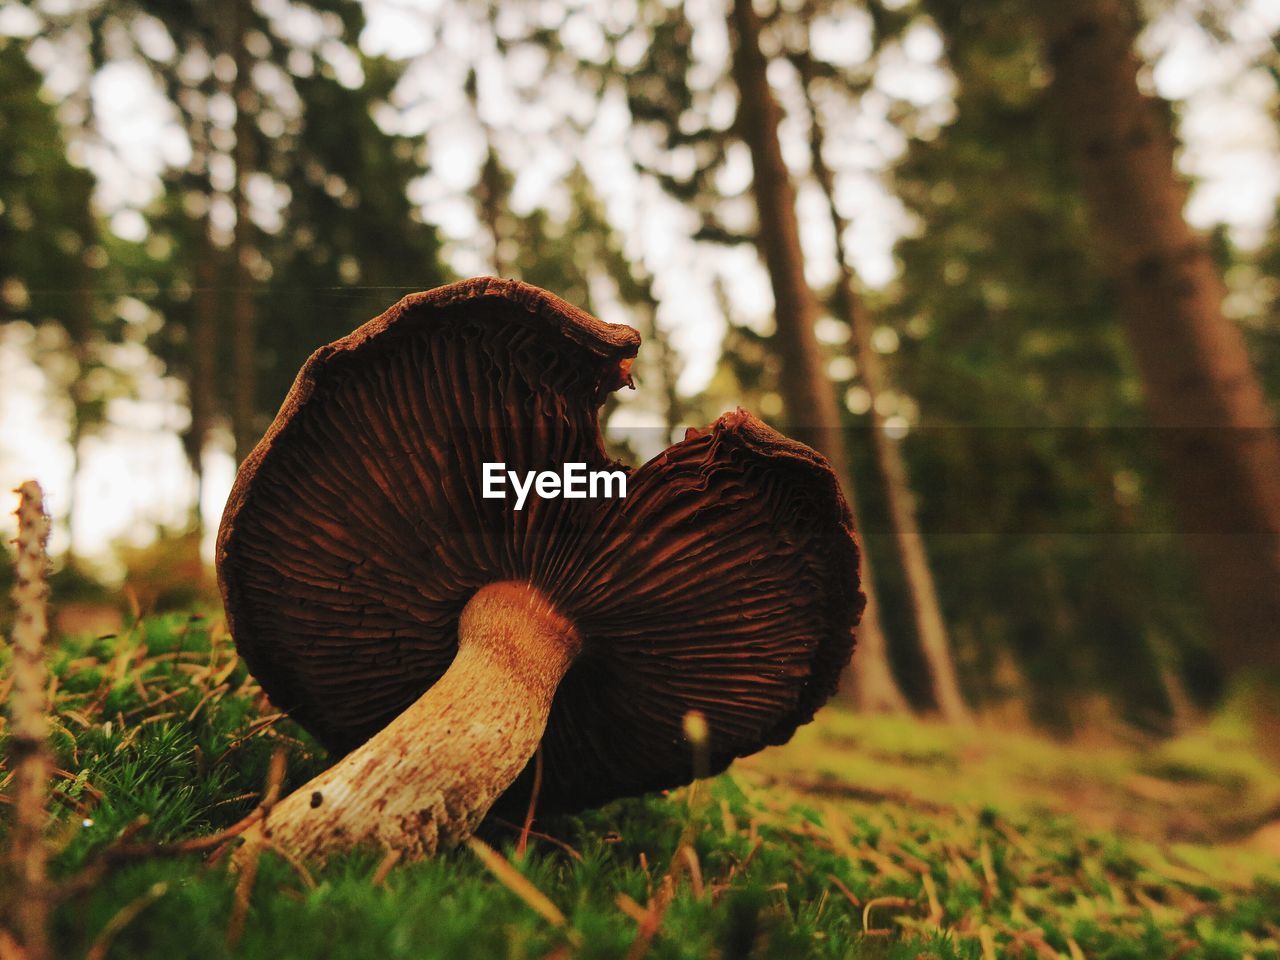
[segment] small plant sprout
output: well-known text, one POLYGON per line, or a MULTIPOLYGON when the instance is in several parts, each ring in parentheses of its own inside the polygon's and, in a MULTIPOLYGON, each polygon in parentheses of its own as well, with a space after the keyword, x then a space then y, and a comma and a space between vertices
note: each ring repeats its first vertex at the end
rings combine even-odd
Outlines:
POLYGON ((268 695, 342 759, 279 803, 254 830, 294 856, 315 857, 365 844, 422 856, 465 840, 496 802, 518 822, 528 809, 541 745, 537 811, 570 810, 677 785, 721 771, 735 758, 787 740, 833 693, 864 603, 849 512, 826 460, 738 410, 633 469, 606 456, 597 411, 612 391, 627 384, 640 336, 628 327, 603 323, 547 293, 519 282, 480 278, 408 297, 352 334, 317 351, 303 367, 276 420, 239 471, 218 536, 219 581, 236 646, 268 695), (624 476, 626 499, 528 495, 521 507, 484 495, 484 464, 499 464, 516 477, 563 470, 624 476))
POLYGON ((17 550, 13 593, 15 618, 13 630, 12 687, 8 704, 10 724, 8 748, 14 812, 9 854, 11 896, 6 896, 5 920, 18 936, 26 960, 44 960, 49 956, 48 925, 50 902, 47 875, 47 850, 44 834, 52 764, 49 756, 47 716, 48 678, 45 656, 47 630, 48 560, 46 548, 50 527, 39 483, 27 480, 15 492, 19 494, 17 550))
POLYGON ((691 710, 684 715, 683 726, 685 736, 691 747, 693 754, 695 777, 700 778, 707 776, 707 758, 709 743, 709 729, 705 715, 698 710, 691 710))

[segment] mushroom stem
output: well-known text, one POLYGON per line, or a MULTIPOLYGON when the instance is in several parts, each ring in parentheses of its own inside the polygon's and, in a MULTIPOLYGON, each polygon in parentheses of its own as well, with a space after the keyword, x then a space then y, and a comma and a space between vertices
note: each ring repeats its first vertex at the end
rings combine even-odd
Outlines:
POLYGON ((426 857, 468 838, 493 803, 524 768, 542 740, 555 690, 581 646, 576 629, 538 590, 527 583, 498 582, 479 589, 461 613, 457 656, 438 682, 373 738, 277 804, 262 823, 246 833, 246 847, 265 841, 301 858, 318 858, 365 844, 400 850, 406 858, 426 857))

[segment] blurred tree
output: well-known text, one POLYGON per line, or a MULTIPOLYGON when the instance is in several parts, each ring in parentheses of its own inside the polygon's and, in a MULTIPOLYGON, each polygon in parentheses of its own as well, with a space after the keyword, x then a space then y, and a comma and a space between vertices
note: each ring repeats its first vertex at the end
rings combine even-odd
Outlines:
MULTIPOLYGON (((582 167, 574 167, 565 181, 569 202, 566 215, 558 218, 542 207, 522 216, 509 211, 509 195, 498 198, 504 224, 502 242, 515 255, 505 263, 512 275, 555 293, 592 313, 608 315, 610 306, 626 311, 623 319, 639 329, 646 343, 632 368, 632 375, 647 389, 633 404, 658 412, 662 438, 644 437, 625 432, 605 430, 617 455, 624 455, 634 462, 655 454, 673 441, 684 416, 684 403, 676 389, 680 362, 657 318, 659 304, 652 276, 625 252, 622 237, 610 222, 599 196, 582 167)), ((614 393, 608 399, 601 419, 606 425, 623 400, 614 393)), ((509 176, 503 171, 500 181, 509 183, 509 176)), ((488 163, 499 164, 492 155, 488 163)))
MULTIPOLYGON (((587 71, 596 70, 603 89, 620 77, 633 122, 633 146, 638 165, 698 219, 694 239, 724 245, 754 243, 757 237, 744 213, 753 198, 726 186, 738 181, 744 152, 751 154, 738 136, 742 129, 726 106, 739 100, 733 79, 712 52, 717 44, 695 42, 699 31, 715 29, 702 22, 695 30, 689 7, 650 2, 639 4, 638 15, 615 27, 611 40, 612 55, 605 65, 585 63, 587 71)), ((783 378, 776 336, 763 336, 735 321, 733 309, 723 309, 728 328, 721 352, 720 370, 708 389, 711 395, 745 396, 758 411, 775 417, 781 411, 783 378)), ((912 22, 912 15, 873 0, 862 3, 833 2, 820 4, 821 15, 834 23, 865 16, 871 53, 865 60, 839 68, 825 61, 813 60, 840 82, 865 89, 875 75, 878 51, 912 22)), ((866 664, 883 706, 904 703, 890 672, 879 614, 894 615, 893 604, 875 602, 860 631, 860 652, 854 664, 866 664)), ((861 516, 862 543, 868 574, 866 582, 874 593, 897 579, 893 563, 879 568, 880 537, 874 533, 874 510, 861 516)), ((770 49, 787 46, 811 10, 780 6, 766 15, 770 49)), ((896 644, 893 659, 927 675, 928 671, 908 645, 896 644)), ((865 449, 857 433, 846 430, 843 438, 852 450, 865 449)), ((837 404, 838 416, 846 427, 858 418, 837 404)), ((867 456, 853 458, 854 473, 862 473, 867 456)), ((858 477, 858 484, 878 484, 879 476, 858 477)), ((874 490, 857 488, 873 495, 864 502, 879 506, 874 490)), ((895 630, 910 630, 909 621, 895 623, 895 630)))
POLYGON ((932 697, 942 716, 954 722, 967 722, 970 718, 957 675, 950 640, 923 537, 916 518, 914 498, 903 454, 882 413, 884 393, 888 386, 881 360, 872 343, 873 321, 857 288, 858 282, 844 241, 850 225, 837 206, 835 177, 825 158, 825 120, 816 106, 814 89, 820 72, 807 43, 813 24, 808 24, 804 46, 790 57, 798 72, 809 116, 811 170, 825 200, 833 231, 837 276, 833 301, 836 313, 849 326, 852 358, 867 396, 871 439, 887 509, 888 522, 895 540, 923 658, 927 666, 932 697))
POLYGON ((214 243, 207 214, 205 180, 189 171, 169 171, 164 178, 164 190, 147 211, 148 236, 142 244, 122 244, 109 238, 116 269, 130 280, 130 291, 153 312, 149 328, 145 330, 145 346, 158 358, 164 371, 184 383, 190 420, 180 437, 195 481, 189 519, 191 528, 199 529, 204 476, 202 455, 221 406, 219 349, 225 250, 214 243))
MULTIPOLYGON (((731 13, 733 44, 733 74, 738 93, 737 129, 751 152, 753 170, 752 185, 758 216, 756 240, 769 274, 774 296, 775 342, 780 359, 779 389, 784 397, 788 432, 822 452, 831 463, 856 515, 856 500, 841 428, 841 417, 814 327, 820 307, 805 277, 793 185, 783 157, 778 132, 780 112, 767 78, 767 61, 760 48, 760 21, 750 0, 734 0, 731 13)), ((891 709, 901 706, 901 696, 889 670, 870 568, 864 568, 864 588, 869 597, 862 630, 863 644, 854 671, 857 699, 864 710, 891 709)), ((938 703, 955 719, 965 712, 957 689, 953 700, 945 696, 938 703)))
MULTIPOLYGON (((1256 378, 1241 330, 1223 315, 1224 285, 1207 243, 1189 227, 1183 215, 1187 192, 1174 166, 1174 142, 1167 115, 1139 88, 1139 60, 1132 47, 1139 22, 1128 0, 1092 0, 1041 12, 1047 55, 1052 74, 1049 92, 1063 140, 1074 160, 1100 252, 1114 282, 1143 385, 1148 412, 1167 466, 1175 509, 1195 563, 1224 665, 1233 673, 1263 675, 1280 686, 1280 648, 1275 639, 1280 617, 1280 441, 1273 414, 1256 378)), ((1280 712, 1275 713, 1273 735, 1280 736, 1280 712)))
POLYGON ((211 216, 219 191, 212 186, 218 157, 227 155, 230 126, 220 107, 229 106, 214 68, 216 61, 225 80, 233 60, 214 61, 220 45, 213 40, 217 18, 204 5, 130 0, 117 4, 94 3, 65 9, 36 4, 30 7, 41 19, 40 35, 53 44, 82 71, 76 105, 77 128, 72 132, 79 145, 104 142, 95 103, 88 93, 95 74, 107 66, 132 60, 149 68, 159 89, 171 100, 192 149, 186 169, 164 173, 165 194, 156 201, 150 217, 153 242, 145 256, 130 264, 129 276, 142 288, 154 290, 151 304, 161 310, 166 323, 149 345, 187 382, 192 421, 183 440, 199 487, 202 451, 214 415, 222 285, 220 246, 215 248, 211 216))
POLYGON ((1262 385, 1273 407, 1280 405, 1280 205, 1273 216, 1270 234, 1262 248, 1252 255, 1237 262, 1236 267, 1244 272, 1249 287, 1258 297, 1257 309, 1252 318, 1254 322, 1246 330, 1251 354, 1255 359, 1262 385))

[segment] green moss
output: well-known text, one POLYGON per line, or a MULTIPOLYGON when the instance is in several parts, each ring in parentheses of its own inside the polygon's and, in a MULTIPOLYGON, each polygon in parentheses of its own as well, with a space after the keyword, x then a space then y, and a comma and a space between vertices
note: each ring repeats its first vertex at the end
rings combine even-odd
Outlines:
MULTIPOLYGON (((197 856, 146 859, 113 868, 88 891, 65 901, 55 915, 58 956, 81 956, 102 939, 110 957, 415 958, 623 958, 636 947, 646 909, 661 913, 645 957, 980 958, 985 934, 1003 956, 1176 957, 1280 957, 1280 867, 1263 852, 1235 842, 1189 842, 1179 799, 1225 779, 1259 805, 1274 801, 1272 776, 1236 748, 1230 759, 1180 741, 1153 752, 1053 745, 1029 736, 951 729, 906 719, 872 720, 829 709, 791 745, 739 763, 727 774, 696 790, 622 801, 583 815, 538 823, 556 842, 533 838, 527 858, 515 860, 513 831, 491 823, 482 832, 566 917, 563 928, 547 922, 464 848, 428 862, 398 865, 376 884, 380 855, 348 855, 306 874, 270 853, 263 855, 240 943, 227 946, 237 877, 197 856), (1126 791, 1132 777, 1156 778, 1176 756, 1179 771, 1158 803, 1126 791), (1125 829, 1124 810, 1137 802, 1146 820, 1143 831, 1125 829)), ((58 779, 53 829, 55 876, 71 879, 132 825, 135 840, 167 842, 221 830, 253 808, 275 749, 287 755, 287 785, 301 784, 326 762, 304 733, 275 714, 237 660, 218 621, 171 615, 146 620, 118 638, 64 640, 55 657, 58 779)), ((1197 830, 1210 835, 1242 812, 1197 809, 1197 830)))

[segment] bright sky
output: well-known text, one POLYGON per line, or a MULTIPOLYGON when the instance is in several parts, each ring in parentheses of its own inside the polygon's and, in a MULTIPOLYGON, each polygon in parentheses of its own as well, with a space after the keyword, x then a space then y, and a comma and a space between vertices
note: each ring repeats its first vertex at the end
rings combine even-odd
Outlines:
MULTIPOLYGON (((750 250, 725 251, 692 244, 690 215, 633 171, 629 151, 636 149, 622 101, 612 96, 598 106, 558 80, 538 89, 544 109, 520 107, 513 91, 539 73, 536 54, 509 60, 508 70, 481 70, 480 111, 502 154, 519 173, 513 201, 519 211, 564 204, 560 180, 580 157, 634 256, 655 276, 662 306, 659 318, 685 362, 679 388, 690 395, 703 389, 714 369, 723 328, 712 281, 725 277, 734 310, 743 322, 766 324, 772 306, 767 278, 750 250), (585 128, 585 143, 565 143, 555 124, 558 112, 568 112, 585 128)), ((1269 36, 1280 29, 1280 1, 1249 0, 1229 21, 1235 42, 1219 46, 1199 29, 1185 4, 1162 16, 1142 38, 1157 92, 1184 102, 1182 168, 1198 180, 1187 214, 1198 227, 1227 224, 1237 242, 1250 247, 1263 239, 1280 193, 1280 143, 1271 109, 1277 95, 1273 79, 1246 65, 1269 48, 1269 36)), ((411 194, 447 241, 446 253, 459 275, 491 272, 468 191, 482 154, 481 128, 461 92, 468 61, 496 62, 485 32, 462 17, 450 17, 437 37, 443 3, 430 0, 368 0, 363 49, 411 61, 394 110, 379 118, 383 125, 426 138, 432 169, 411 194)), ((194 488, 176 435, 186 417, 174 385, 146 372, 145 359, 138 357, 140 398, 114 404, 106 431, 86 444, 76 493, 82 505, 73 537, 81 555, 105 556, 112 541, 146 542, 159 524, 181 525, 194 488)), ((908 100, 936 123, 946 121, 951 109, 951 77, 939 63, 943 45, 933 29, 922 23, 882 56, 875 89, 860 112, 831 118, 829 145, 838 162, 838 200, 853 226, 847 239, 857 268, 867 284, 880 287, 894 278, 893 244, 908 226, 901 207, 883 185, 880 174, 907 145, 888 115, 895 100, 908 100)), ((120 235, 140 240, 147 229, 139 211, 157 194, 161 170, 184 162, 189 149, 169 105, 138 66, 121 62, 102 72, 91 89, 107 142, 79 153, 99 178, 98 201, 120 235)), ((24 358, 26 331, 0 332, 0 490, 7 491, 29 476, 41 479, 55 515, 64 515, 72 490, 64 411, 49 403, 42 374, 24 358)), ((709 87, 729 57, 722 0, 688 0, 700 76, 709 87)), ((286 23, 291 34, 337 68, 339 77, 358 84, 359 69, 336 44, 326 42, 323 19, 291 13, 285 0, 258 0, 259 8, 286 23)), ((811 280, 822 285, 834 276, 833 242, 816 188, 802 189, 799 203, 811 280)), ((50 94, 60 99, 77 86, 83 66, 74 51, 39 42, 32 56, 47 74, 50 94)), ((851 13, 820 31, 821 56, 864 57, 868 49, 866 22, 851 13)), ((204 517, 214 528, 234 474, 226 437, 208 453, 204 517)), ((579 11, 562 26, 563 42, 585 57, 602 50, 602 38, 592 18, 579 11)), ((782 129, 787 160, 798 173, 807 169, 805 130, 789 120, 782 129)), ((743 147, 730 156, 720 187, 730 192, 749 186, 750 163, 743 147)), ((13 2, 0 4, 0 33, 27 34, 33 29, 29 12, 13 2)), ((657 413, 635 394, 610 427, 652 425, 657 413)), ((635 21, 631 3, 603 2, 603 15, 620 26, 635 21)), ((709 111, 723 121, 734 112, 733 96, 711 94, 709 111)), ((786 70, 771 73, 785 106, 797 104, 786 70)), ((164 31, 143 27, 138 40, 164 47, 164 31)), ((749 224, 751 208, 745 196, 727 215, 749 224)), ((257 212, 264 228, 274 219, 268 190, 257 212)), ((51 545, 56 553, 68 547, 70 533, 60 524, 51 545)), ((603 319, 625 323, 626 314, 605 307, 603 319)), ((13 528, 5 507, 0 533, 13 528)))

